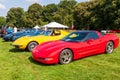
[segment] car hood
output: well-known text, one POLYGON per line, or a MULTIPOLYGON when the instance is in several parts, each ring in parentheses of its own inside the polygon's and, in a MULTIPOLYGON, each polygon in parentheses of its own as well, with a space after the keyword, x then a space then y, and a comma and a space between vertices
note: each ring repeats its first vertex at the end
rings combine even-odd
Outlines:
POLYGON ((60 47, 67 45, 67 43, 63 41, 49 41, 51 42, 47 42, 37 46, 36 49, 39 50, 50 50, 60 47))
POLYGON ((73 42, 69 42, 58 40, 56 41, 54 41, 46 42, 42 44, 37 46, 33 49, 32 53, 35 54, 39 55, 43 57, 47 56, 51 56, 57 53, 61 53, 59 52, 65 48, 70 48, 72 47, 69 45, 73 44, 78 44, 73 42))

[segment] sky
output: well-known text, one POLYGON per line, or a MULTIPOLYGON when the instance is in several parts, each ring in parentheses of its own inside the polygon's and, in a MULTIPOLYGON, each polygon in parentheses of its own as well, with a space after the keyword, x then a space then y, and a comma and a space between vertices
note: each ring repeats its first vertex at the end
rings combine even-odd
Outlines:
MULTIPOLYGON (((45 5, 53 3, 57 4, 61 1, 59 0, 0 0, 0 16, 4 16, 4 18, 7 14, 7 13, 10 9, 11 8, 16 7, 14 8, 19 7, 20 7, 24 9, 26 12, 28 9, 28 7, 34 3, 36 3, 36 2, 42 5, 45 5)), ((88 0, 75 0, 79 3, 80 2, 90 1, 88 0)))

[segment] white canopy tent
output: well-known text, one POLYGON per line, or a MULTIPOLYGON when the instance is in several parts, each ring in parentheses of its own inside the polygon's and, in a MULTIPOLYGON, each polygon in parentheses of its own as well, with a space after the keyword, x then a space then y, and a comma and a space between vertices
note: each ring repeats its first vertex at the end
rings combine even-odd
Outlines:
POLYGON ((37 25, 33 28, 37 29, 41 28, 37 25))
POLYGON ((62 29, 69 28, 69 27, 56 22, 52 22, 48 24, 47 24, 41 27, 44 28, 57 28, 61 29, 62 27, 62 29))

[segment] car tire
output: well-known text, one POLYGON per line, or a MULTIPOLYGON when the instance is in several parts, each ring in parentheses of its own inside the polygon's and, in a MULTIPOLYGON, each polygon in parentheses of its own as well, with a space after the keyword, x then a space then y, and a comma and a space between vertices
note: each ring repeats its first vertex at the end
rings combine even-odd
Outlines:
POLYGON ((73 54, 71 50, 69 49, 65 49, 61 51, 59 58, 59 63, 62 64, 67 64, 71 62, 73 58, 73 54))
POLYGON ((27 47, 28 51, 32 51, 34 47, 35 48, 38 44, 37 42, 30 42, 27 47))
POLYGON ((113 52, 114 48, 114 43, 112 41, 108 41, 110 42, 107 42, 106 49, 107 50, 105 50, 107 54, 109 54, 113 52))

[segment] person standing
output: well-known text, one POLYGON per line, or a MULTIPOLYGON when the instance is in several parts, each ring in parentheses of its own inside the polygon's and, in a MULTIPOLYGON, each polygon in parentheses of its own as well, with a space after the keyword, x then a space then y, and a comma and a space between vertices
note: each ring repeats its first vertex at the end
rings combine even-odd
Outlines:
POLYGON ((7 35, 8 34, 12 33, 12 28, 9 26, 6 31, 7 31, 7 35))
POLYGON ((17 33, 17 28, 18 27, 14 26, 13 31, 13 33, 17 33))

